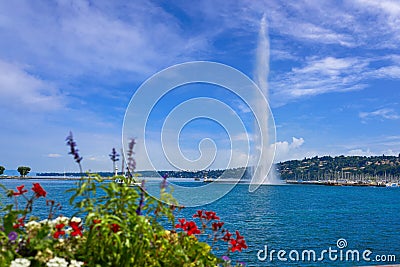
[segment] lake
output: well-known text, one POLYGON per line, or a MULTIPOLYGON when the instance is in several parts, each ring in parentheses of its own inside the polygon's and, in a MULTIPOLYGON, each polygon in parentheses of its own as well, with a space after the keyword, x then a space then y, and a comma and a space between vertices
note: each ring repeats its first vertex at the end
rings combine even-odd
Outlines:
MULTIPOLYGON (((233 231, 237 229, 245 238, 249 248, 240 254, 235 253, 235 257, 249 266, 319 266, 324 263, 330 266, 362 266, 400 263, 400 188, 348 187, 337 187, 310 185, 261 186, 255 193, 249 193, 247 184, 239 184, 230 192, 222 198, 211 204, 205 205, 203 209, 215 211, 228 229, 233 231), (349 261, 357 249, 360 260, 349 261), (269 251, 265 257, 265 247, 269 251), (315 251, 315 262, 313 257, 315 251)), ((59 180, 3 180, 0 183, 13 190, 17 185, 24 184, 29 190, 33 182, 39 182, 48 193, 47 197, 63 204, 62 214, 69 217, 73 212, 68 205, 69 195, 64 191, 74 186, 75 181, 59 180)), ((190 218, 198 208, 185 208, 178 217, 190 218)), ((159 187, 158 182, 148 182, 147 187, 159 187)), ((191 187, 196 183, 180 183, 191 187)), ((45 211, 41 210, 41 216, 46 216, 45 211)))

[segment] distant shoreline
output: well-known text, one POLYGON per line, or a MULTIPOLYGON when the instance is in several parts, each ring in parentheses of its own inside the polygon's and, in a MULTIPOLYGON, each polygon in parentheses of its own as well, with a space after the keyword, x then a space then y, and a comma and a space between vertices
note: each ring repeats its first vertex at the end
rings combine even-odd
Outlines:
POLYGON ((286 184, 305 185, 313 185, 334 186, 347 186, 368 187, 400 187, 400 183, 399 181, 391 182, 364 182, 342 181, 338 180, 334 181, 322 181, 312 180, 308 181, 296 180, 286 180, 286 184))
MULTIPOLYGON (((282 180, 280 184, 274 184, 277 185, 305 185, 340 186, 365 187, 396 187, 400 188, 400 181, 386 182, 357 182, 337 180, 329 180, 321 181, 313 180, 309 181, 295 180, 282 180)), ((61 180, 79 181, 82 177, 73 177, 51 176, 29 176, 23 178, 19 176, 0 176, 0 180, 22 180, 26 181, 33 180, 48 180, 63 181, 61 180)), ((223 179, 219 180, 214 180, 213 183, 223 184, 228 183, 246 184, 250 184, 250 181, 238 181, 235 179, 223 179)), ((199 181, 194 178, 187 178, 171 177, 167 179, 173 182, 194 182, 203 183, 203 181, 199 181)), ((145 180, 149 182, 153 181, 161 181, 163 178, 147 177, 140 177, 139 179, 145 180)), ((115 178, 111 177, 100 177, 105 181, 111 181, 115 178)), ((262 184, 265 185, 274 185, 272 184, 262 184)))
MULTIPOLYGON (((0 176, 0 180, 5 180, 9 179, 18 180, 79 180, 83 177, 77 177, 79 176, 73 177, 54 176, 29 176, 25 177, 15 176, 0 176)), ((100 177, 104 180, 111 180, 114 178, 110 177, 100 177)))

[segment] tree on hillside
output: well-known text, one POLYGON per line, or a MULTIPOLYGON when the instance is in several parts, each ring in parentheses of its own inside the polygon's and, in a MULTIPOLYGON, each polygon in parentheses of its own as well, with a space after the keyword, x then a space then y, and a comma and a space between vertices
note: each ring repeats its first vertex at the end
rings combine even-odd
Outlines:
POLYGON ((20 173, 21 177, 24 177, 30 172, 31 168, 29 167, 23 166, 19 166, 17 170, 20 173))
POLYGON ((0 166, 0 174, 1 176, 4 172, 5 168, 4 166, 0 166))
POLYGON ((113 170, 115 173, 115 175, 117 175, 116 162, 119 161, 119 154, 117 153, 115 148, 113 148, 111 154, 109 154, 111 161, 112 159, 113 165, 113 170))

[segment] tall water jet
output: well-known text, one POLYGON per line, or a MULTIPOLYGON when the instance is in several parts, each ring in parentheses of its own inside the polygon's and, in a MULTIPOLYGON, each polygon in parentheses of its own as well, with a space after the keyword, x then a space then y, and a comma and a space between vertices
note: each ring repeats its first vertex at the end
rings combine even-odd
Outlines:
MULTIPOLYGON (((255 162, 252 172, 252 184, 248 190, 252 191, 256 190, 260 184, 280 184, 281 182, 276 172, 274 165, 271 166, 274 156, 275 151, 274 147, 270 142, 271 138, 270 137, 271 133, 269 128, 272 124, 269 122, 274 119, 266 112, 262 110, 261 99, 255 99, 254 106, 258 114, 261 114, 261 118, 259 121, 255 121, 254 126, 254 134, 255 152, 259 154, 258 162, 255 162)), ((270 44, 268 34, 268 28, 266 16, 264 14, 261 20, 256 53, 256 63, 254 77, 256 83, 263 93, 267 101, 269 97, 268 79, 269 71, 270 49, 270 44)))
POLYGON ((267 22, 265 14, 264 14, 261 20, 257 46, 256 53, 256 63, 254 77, 255 75, 255 81, 264 94, 268 100, 269 95, 269 91, 267 79, 269 74, 270 47, 270 41, 269 43, 268 33, 267 22))

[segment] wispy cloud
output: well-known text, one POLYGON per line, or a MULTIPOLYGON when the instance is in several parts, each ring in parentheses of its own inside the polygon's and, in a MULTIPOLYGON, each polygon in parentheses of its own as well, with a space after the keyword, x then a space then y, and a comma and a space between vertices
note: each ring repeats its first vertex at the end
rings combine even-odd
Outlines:
POLYGON ((345 154, 348 156, 372 156, 375 154, 371 152, 369 148, 365 150, 361 149, 354 149, 350 150, 345 154))
MULTIPOLYGON (((295 62, 296 67, 286 72, 278 72, 273 69, 270 78, 271 83, 272 101, 275 105, 282 105, 297 99, 334 92, 347 92, 366 89, 371 79, 400 79, 400 66, 399 61, 380 63, 378 67, 369 65, 384 58, 369 55, 375 55, 373 51, 387 47, 392 48, 398 47, 400 32, 397 21, 399 20, 399 4, 395 1, 383 1, 361 0, 339 4, 325 1, 304 0, 287 3, 283 6, 279 1, 272 1, 265 2, 257 1, 240 1, 233 5, 214 8, 201 9, 206 18, 226 17, 235 17, 234 21, 229 20, 219 25, 220 33, 227 29, 246 28, 254 32, 258 30, 260 20, 262 13, 266 13, 272 38, 271 55, 272 60, 290 60, 295 62), (310 53, 320 52, 315 46, 323 45, 321 49, 323 55, 326 46, 341 47, 348 50, 338 50, 335 54, 324 56, 299 57, 294 53, 296 45, 288 46, 278 38, 273 38, 277 35, 286 37, 288 41, 311 46, 310 53), (340 56, 342 51, 353 51, 354 56, 349 57, 347 52, 340 56), (364 52, 360 53, 360 47, 364 52)), ((193 11, 198 9, 196 5, 189 8, 193 11)), ((394 52, 393 59, 397 56, 394 52)))
POLYGON ((300 67, 294 68, 289 72, 271 78, 271 87, 273 103, 277 103, 278 106, 299 98, 313 96, 326 93, 339 92, 346 92, 363 89, 367 85, 362 83, 362 74, 366 71, 367 61, 356 58, 342 58, 327 57, 323 58, 310 58, 304 66, 300 67))
POLYGON ((390 66, 387 66, 379 68, 375 70, 372 70, 366 74, 370 77, 378 78, 395 79, 400 79, 400 65, 394 65, 390 66))
POLYGON ((381 48, 384 47, 392 47, 390 48, 398 47, 398 42, 400 39, 400 29, 398 26, 400 22, 400 3, 395 0, 384 0, 380 1, 366 0, 357 0, 352 3, 357 8, 364 14, 369 14, 373 20, 365 20, 365 27, 358 27, 365 31, 372 22, 375 30, 368 35, 364 35, 365 37, 369 36, 369 38, 378 36, 385 37, 375 44, 373 43, 370 45, 381 48))
MULTIPOLYGON (((271 104, 280 105, 322 94, 362 90, 372 85, 371 81, 400 79, 400 57, 398 51, 400 40, 400 9, 398 1, 355 0, 342 2, 310 0, 291 1, 283 4, 277 0, 262 1, 242 0, 233 2, 223 1, 176 1, 172 3, 145 0, 129 1, 86 0, 76 1, 60 0, 55 2, 7 1, 0 2, 0 88, 1 98, 0 115, 7 132, 3 131, 1 146, 13 140, 13 147, 8 150, 21 151, 25 147, 29 147, 26 158, 36 162, 36 152, 40 155, 62 154, 63 148, 53 149, 60 136, 62 140, 65 132, 77 129, 87 134, 80 142, 88 144, 81 149, 99 160, 89 160, 92 156, 85 156, 93 167, 104 168, 102 164, 110 164, 109 160, 100 156, 109 152, 109 148, 102 152, 102 147, 114 147, 118 139, 123 110, 136 86, 150 75, 172 64, 190 60, 214 60, 229 64, 251 74, 257 33, 261 17, 265 13, 268 21, 271 43, 271 104), (36 133, 26 126, 26 120, 36 127, 36 133), (105 138, 93 137, 94 133, 100 133, 105 138), (29 138, 36 139, 35 145, 29 143, 29 138)), ((387 120, 398 120, 399 112, 393 109, 380 109, 371 107, 372 112, 360 113, 364 120, 378 119, 387 120)), ((304 146, 300 139, 278 143, 279 148, 289 156, 304 155, 304 146)), ((250 114, 247 106, 237 105, 237 110, 245 117, 250 114)), ((366 147, 356 146, 346 150, 361 149, 368 152, 366 147)), ((61 162, 63 158, 53 158, 48 161, 61 162)), ((22 157, 15 152, 14 161, 22 157)))
POLYGON ((369 119, 375 118, 386 119, 395 120, 400 119, 400 115, 393 109, 387 108, 383 108, 375 111, 369 112, 361 112, 359 113, 359 117, 364 120, 369 119))
POLYGON ((33 75, 32 75, 21 66, 17 64, 8 63, 0 59, 0 88, 2 108, 34 111, 36 112, 53 110, 62 108, 64 106, 63 101, 63 96, 55 86, 50 82, 41 79, 33 75))
POLYGON ((28 61, 32 69, 40 65, 40 71, 56 77, 61 72, 67 76, 95 75, 108 76, 113 74, 117 71, 124 71, 144 75, 152 74, 156 70, 175 62, 180 58, 184 59, 191 51, 201 51, 207 43, 197 40, 196 34, 188 35, 182 31, 176 18, 158 6, 147 1, 122 6, 117 3, 111 6, 104 1, 98 1, 91 3, 87 1, 60 1, 56 4, 48 5, 35 5, 28 1, 22 1, 17 3, 0 4, 0 10, 3 18, 0 23, 0 35, 4 37, 0 45, 1 50, 0 57, 8 57, 12 55, 15 60, 28 61))
POLYGON ((62 157, 62 155, 57 153, 51 153, 47 155, 47 157, 52 158, 58 158, 62 157))
MULTIPOLYGON (((346 151, 345 155, 358 155, 362 156, 379 155, 385 154, 386 155, 399 155, 400 151, 399 146, 400 148, 400 136, 396 136, 387 136, 365 137, 359 137, 356 139, 348 141, 348 143, 344 144, 336 144, 336 147, 346 151)), ((338 155, 338 153, 335 154, 338 155)))

